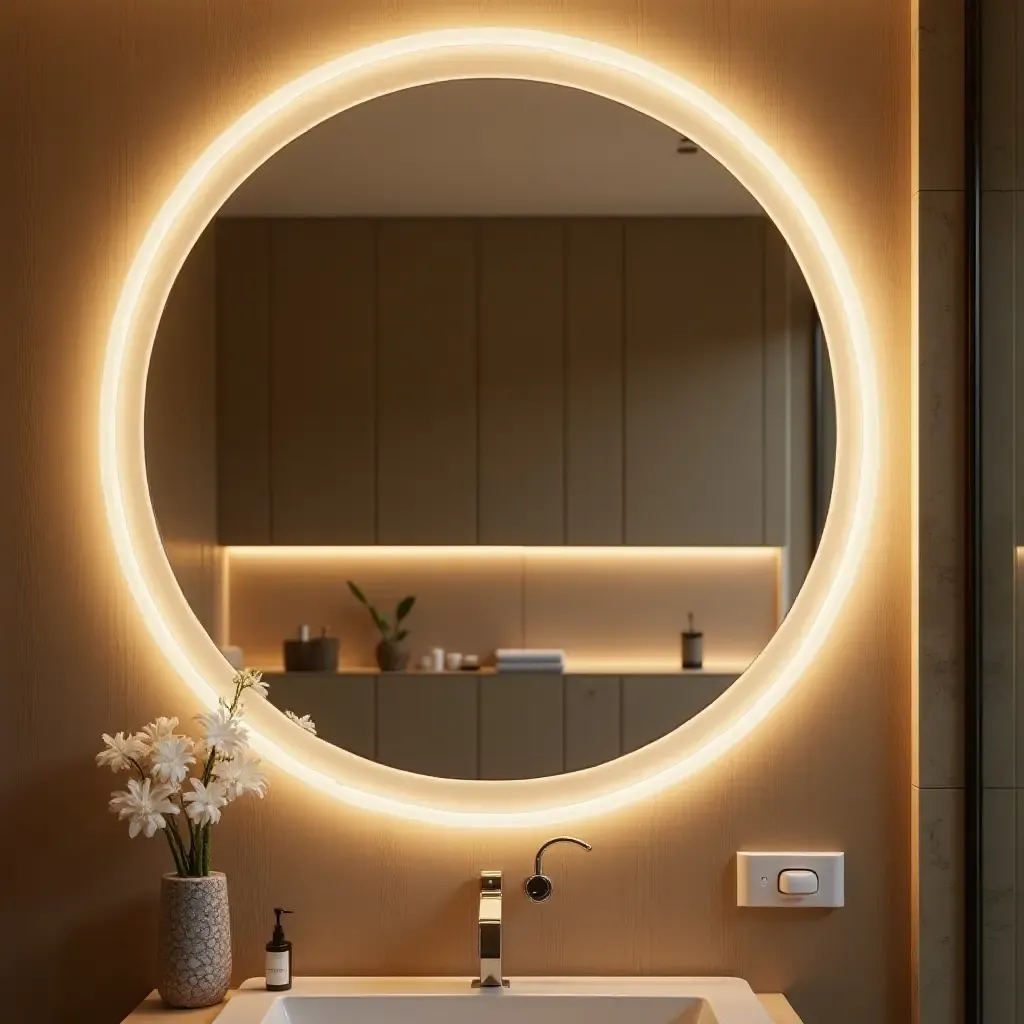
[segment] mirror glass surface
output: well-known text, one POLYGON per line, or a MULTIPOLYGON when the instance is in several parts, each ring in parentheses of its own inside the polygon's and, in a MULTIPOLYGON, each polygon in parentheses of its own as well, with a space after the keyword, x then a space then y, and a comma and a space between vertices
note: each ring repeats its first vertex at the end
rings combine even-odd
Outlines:
POLYGON ((154 346, 147 387, 146 460, 153 505, 170 563, 199 621, 233 664, 263 670, 274 705, 312 718, 322 739, 383 764, 438 777, 496 779, 541 777, 585 769, 642 747, 677 728, 720 696, 759 654, 787 613, 811 563, 831 494, 835 430, 830 364, 809 291, 789 248, 752 196, 716 161, 679 133, 631 109, 581 91, 526 81, 476 80, 435 84, 388 95, 333 117, 280 151, 239 188, 196 244, 169 296, 154 346))

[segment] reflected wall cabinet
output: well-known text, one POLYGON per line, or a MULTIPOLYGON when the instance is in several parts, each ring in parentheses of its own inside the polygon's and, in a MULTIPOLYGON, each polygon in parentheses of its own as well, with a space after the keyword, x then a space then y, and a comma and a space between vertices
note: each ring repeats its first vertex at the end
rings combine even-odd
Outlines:
POLYGON ((229 545, 784 545, 788 414, 810 354, 810 298, 783 294, 801 276, 787 273, 788 249, 762 217, 661 218, 369 219, 221 218, 214 225, 217 321, 219 543, 229 545))

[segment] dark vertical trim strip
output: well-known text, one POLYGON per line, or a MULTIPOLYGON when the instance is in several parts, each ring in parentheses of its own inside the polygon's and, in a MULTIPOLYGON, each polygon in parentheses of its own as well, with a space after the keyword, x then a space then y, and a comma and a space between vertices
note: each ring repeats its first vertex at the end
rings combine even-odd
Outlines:
POLYGON ((967 378, 967 495, 965 664, 964 801, 964 1019, 967 1024, 983 1024, 982 962, 982 860, 983 788, 981 749, 982 721, 982 618, 981 597, 982 539, 981 380, 982 368, 980 292, 981 170, 981 81, 980 0, 965 0, 965 108, 964 141, 965 206, 965 290, 967 378))
POLYGON ((561 770, 562 774, 568 773, 567 762, 568 730, 568 695, 567 690, 568 678, 564 673, 560 676, 561 686, 562 709, 561 750, 561 770))
POLYGON ((569 218, 563 218, 555 222, 560 224, 561 260, 561 329, 562 351, 562 490, 562 545, 571 545, 569 500, 570 490, 570 412, 569 408, 571 363, 569 335, 570 331, 570 312, 569 308, 571 224, 569 218))
POLYGON ((483 719, 483 678, 478 675, 475 681, 476 717, 475 758, 475 779, 483 779, 482 751, 483 745, 482 737, 483 719))
POLYGON ((279 224, 275 221, 267 222, 264 233, 265 267, 266 276, 267 344, 267 426, 266 437, 267 491, 267 543, 272 545, 277 542, 275 527, 274 506, 275 485, 274 476, 274 434, 275 418, 273 382, 275 378, 275 298, 276 260, 280 243, 279 224))
POLYGON ((380 375, 381 353, 380 331, 382 305, 381 286, 381 239, 382 225, 380 219, 375 218, 370 221, 372 252, 373 279, 372 370, 373 405, 373 471, 372 494, 373 507, 372 514, 373 544, 381 544, 380 515, 380 481, 381 475, 380 462, 381 410, 380 375))
POLYGON ((626 681, 625 677, 620 676, 618 679, 618 732, 619 756, 624 756, 627 752, 625 748, 626 744, 625 737, 625 693, 626 681))
MULTIPOLYGON (((769 266, 769 247, 768 236, 770 221, 766 216, 761 222, 761 284, 762 290, 761 313, 761 395, 762 409, 761 432, 761 544, 766 545, 770 544, 768 527, 769 515, 768 487, 769 475, 766 469, 768 462, 768 450, 769 390, 767 370, 770 326, 768 313, 769 297, 771 285, 769 266)), ((787 364, 787 391, 788 393, 789 376, 787 364)))
POLYGON ((476 545, 482 544, 482 353, 481 306, 484 268, 483 235, 482 219, 477 218, 471 222, 472 226, 474 250, 474 290, 473 297, 475 376, 475 432, 476 442, 475 465, 475 495, 476 545))
POLYGON ((629 222, 624 219, 621 224, 620 247, 620 269, 621 291, 620 324, 621 339, 620 361, 621 445, 620 459, 621 489, 621 545, 629 544, 628 517, 629 502, 628 497, 628 351, 628 238, 629 222))
MULTIPOLYGON (((373 758, 375 762, 380 762, 380 721, 381 717, 380 710, 380 680, 379 675, 371 675, 372 682, 373 730, 373 758)), ((341 679, 337 682, 343 682, 341 679)))

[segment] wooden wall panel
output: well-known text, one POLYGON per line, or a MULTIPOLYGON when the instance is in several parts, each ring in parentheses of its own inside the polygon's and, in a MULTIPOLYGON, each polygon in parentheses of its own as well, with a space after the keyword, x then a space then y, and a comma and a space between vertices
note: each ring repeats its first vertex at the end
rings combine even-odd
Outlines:
POLYGON ((566 676, 565 681, 565 772, 578 771, 613 759, 621 754, 621 680, 618 676, 594 675, 590 676, 566 676))
POLYGON ((707 673, 658 676, 627 676, 622 679, 622 753, 628 753, 655 741, 691 719, 724 693, 735 680, 735 676, 707 673))
MULTIPOLYGON (((818 204, 849 261, 870 321, 886 424, 879 503, 862 573, 821 652, 784 705, 736 750, 662 796, 585 822, 595 852, 561 859, 558 895, 541 913, 512 900, 507 911, 508 970, 514 974, 737 974, 762 991, 785 990, 806 1022, 902 1024, 910 1018, 909 692, 911 635, 909 562, 910 20, 905 5, 886 0, 706 4, 581 0, 462 4, 447 0, 260 3, 226 0, 205 7, 167 2, 89 5, 37 0, 0 5, 0 35, 12 42, 0 67, 9 159, 0 161, 0 260, 4 315, 1 415, 7 438, 0 474, 13 499, 0 506, 11 570, 0 585, 7 618, 6 756, 14 769, 0 775, 4 821, 34 821, 32 852, 6 907, 10 920, 30 922, 7 953, 4 1000, 9 1013, 43 1023, 120 1020, 154 984, 157 882, 169 859, 157 842, 133 841, 103 808, 114 776, 87 770, 101 733, 174 713, 187 722, 200 708, 150 636, 117 566, 100 498, 95 433, 104 346, 127 264, 172 186, 216 136, 273 89, 336 55, 401 34, 455 24, 504 23, 571 33, 635 52, 687 77, 737 113, 788 162, 818 204), (745 914, 730 904, 732 855, 747 842, 788 845, 795 839, 848 853, 851 897, 842 912, 809 919, 745 914), (72 871, 66 817, 37 814, 41 805, 75 809, 72 871)), ((302 971, 311 974, 471 974, 474 962, 474 879, 485 866, 525 870, 540 838, 531 830, 488 831, 433 828, 345 807, 273 769, 269 797, 233 805, 217 832, 213 865, 230 876, 236 980, 260 974, 269 907, 283 900, 301 909, 302 971)))
POLYGON ((477 472, 476 231, 472 220, 417 219, 379 221, 378 352, 377 542, 384 544, 473 544, 477 536, 477 472))
POLYGON ((219 542, 226 544, 266 544, 271 542, 270 446, 270 387, 271 357, 270 334, 270 224, 263 220, 216 221, 217 273, 217 497, 219 542))
POLYGON ((591 545, 623 544, 626 512, 632 508, 631 544, 771 544, 787 545, 801 581, 809 559, 809 526, 788 526, 809 507, 810 298, 801 274, 778 233, 759 218, 651 218, 625 223, 615 219, 480 220, 340 218, 331 228, 327 221, 278 219, 271 222, 271 457, 272 533, 277 543, 469 544, 474 542, 591 545))
POLYGON ((214 230, 208 229, 195 245, 172 288, 159 327, 152 354, 145 415, 147 473, 153 507, 167 555, 183 593, 205 629, 216 639, 220 640, 220 560, 217 549, 216 362, 216 243, 214 230))
POLYGON ((763 543, 763 228, 756 219, 689 219, 672 221, 630 220, 626 228, 626 541, 632 544, 750 545, 763 543))
POLYGON ((564 543, 564 468, 563 227, 558 221, 492 220, 481 224, 479 339, 480 466, 479 471, 479 543, 548 545, 564 543))
POLYGON ((580 770, 612 760, 675 729, 727 689, 733 677, 679 675, 626 677, 606 675, 519 673, 429 673, 412 671, 399 673, 268 672, 263 677, 270 687, 269 699, 278 709, 312 717, 318 737, 356 755, 406 770, 458 778, 500 779, 539 778, 580 770))
POLYGON ((381 673, 377 681, 377 761, 413 773, 449 778, 473 779, 478 777, 479 738, 478 678, 467 674, 423 676, 381 673))
POLYGON ((544 777, 562 773, 564 762, 563 735, 563 678, 559 673, 503 673, 480 679, 480 778, 493 780, 544 777))
POLYGON ((623 384, 624 336, 623 225, 615 219, 599 220, 569 220, 566 225, 565 324, 565 489, 566 543, 574 545, 611 545, 623 543, 623 384))
POLYGON ((372 222, 334 219, 284 219, 271 222, 271 311, 270 448, 271 534, 274 544, 331 544, 344 537, 349 543, 372 543, 375 538, 375 362, 374 239, 372 222))

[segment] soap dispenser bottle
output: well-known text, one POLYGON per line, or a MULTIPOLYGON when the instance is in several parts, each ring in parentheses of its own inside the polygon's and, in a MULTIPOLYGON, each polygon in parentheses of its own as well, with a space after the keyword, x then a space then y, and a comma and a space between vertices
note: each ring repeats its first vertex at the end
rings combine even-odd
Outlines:
POLYGON ((703 668, 703 633, 694 629, 694 616, 691 611, 688 615, 688 631, 681 633, 682 647, 682 666, 684 670, 694 670, 703 668))
POLYGON ((293 912, 282 908, 274 908, 276 920, 272 938, 266 945, 265 973, 266 989, 270 991, 286 991, 292 988, 292 943, 286 939, 281 922, 281 915, 293 912))

